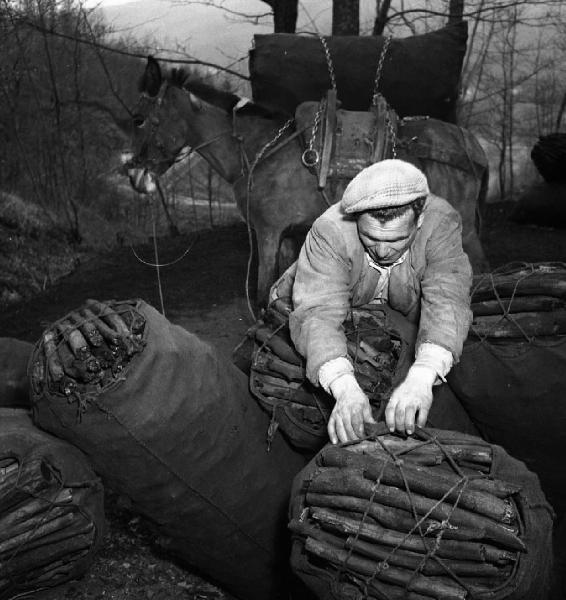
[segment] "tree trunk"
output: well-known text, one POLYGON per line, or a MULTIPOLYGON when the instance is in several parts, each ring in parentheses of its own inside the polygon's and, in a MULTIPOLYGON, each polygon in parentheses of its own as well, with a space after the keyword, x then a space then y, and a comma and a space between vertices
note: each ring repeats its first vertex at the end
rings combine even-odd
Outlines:
POLYGON ((384 0, 378 10, 376 18, 374 22, 373 35, 383 35, 385 27, 387 23, 388 19, 388 12, 391 4, 391 0, 384 0))
POLYGON ((332 27, 332 35, 359 35, 359 0, 333 0, 332 27))
POLYGON ((295 33, 298 10, 298 0, 262 0, 272 8, 274 23, 274 33, 295 33))
POLYGON ((461 22, 463 19, 464 4, 464 0, 450 0, 449 5, 448 24, 451 24, 461 22))

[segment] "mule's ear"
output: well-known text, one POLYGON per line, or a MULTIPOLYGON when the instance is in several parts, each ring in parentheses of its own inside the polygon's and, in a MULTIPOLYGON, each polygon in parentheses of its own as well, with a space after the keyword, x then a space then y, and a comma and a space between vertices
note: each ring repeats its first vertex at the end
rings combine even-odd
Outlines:
POLYGON ((143 75, 139 83, 139 92, 148 94, 151 98, 157 96, 161 87, 162 81, 162 76, 159 64, 152 56, 148 56, 146 67, 143 75))

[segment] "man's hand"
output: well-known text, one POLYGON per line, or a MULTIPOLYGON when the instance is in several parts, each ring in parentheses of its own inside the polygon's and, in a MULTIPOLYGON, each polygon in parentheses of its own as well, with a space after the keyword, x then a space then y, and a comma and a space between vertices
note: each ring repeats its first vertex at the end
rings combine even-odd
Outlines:
POLYGON ((415 423, 421 427, 425 427, 433 399, 432 387, 436 379, 437 374, 430 368, 416 365, 412 365, 405 379, 393 392, 385 411, 385 419, 390 431, 396 431, 410 435, 415 431, 415 423))
POLYGON ((336 401, 335 406, 330 417, 327 428, 330 440, 334 444, 341 442, 353 441, 364 437, 364 423, 376 423, 373 418, 369 401, 367 397, 352 374, 344 374, 336 379, 329 387, 336 401))

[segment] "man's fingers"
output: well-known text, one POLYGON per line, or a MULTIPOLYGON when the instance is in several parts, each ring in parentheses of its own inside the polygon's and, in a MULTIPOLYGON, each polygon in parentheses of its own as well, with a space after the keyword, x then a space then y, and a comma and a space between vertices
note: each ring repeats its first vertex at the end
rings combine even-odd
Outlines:
POLYGON ((425 427, 428 419, 429 410, 431 410, 427 407, 421 407, 419 411, 417 425, 422 428, 425 427))
POLYGON ((371 406, 368 405, 368 406, 364 408, 363 413, 363 422, 366 423, 371 423, 375 424, 376 422, 373 416, 371 406))
POLYGON ((352 416, 352 427, 355 437, 354 439, 363 437, 365 432, 364 429, 364 415, 362 411, 356 411, 352 416))
POLYGON ((406 407, 405 411, 404 422, 404 429, 408 435, 412 435, 414 431, 415 427, 415 420, 416 410, 414 406, 410 405, 411 406, 406 407))
POLYGON ((395 417, 396 403, 390 399, 387 405, 385 412, 385 420, 388 428, 392 433, 395 429, 395 417))
POLYGON ((395 409, 395 427, 398 432, 405 432, 405 407, 402 403, 398 403, 395 409))
POLYGON ((335 414, 332 414, 328 422, 327 427, 329 438, 332 444, 336 444, 338 441, 338 439, 336 431, 336 419, 334 415, 335 414))
POLYGON ((342 420, 342 419, 338 418, 336 421, 336 429, 338 440, 342 443, 348 442, 352 438, 350 438, 348 433, 342 420))

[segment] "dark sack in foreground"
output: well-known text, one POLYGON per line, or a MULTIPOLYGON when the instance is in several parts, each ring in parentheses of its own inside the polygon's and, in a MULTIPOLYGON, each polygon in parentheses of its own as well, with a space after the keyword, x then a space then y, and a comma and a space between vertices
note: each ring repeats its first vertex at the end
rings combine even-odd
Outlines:
POLYGON ((4 599, 28 596, 32 592, 58 585, 81 576, 87 571, 102 540, 104 532, 103 488, 83 454, 69 444, 37 429, 26 410, 2 408, 0 412, 0 598, 4 599))
MULTIPOLYGON (((379 90, 400 117, 423 115, 455 123, 455 107, 458 96, 460 75, 467 42, 467 23, 461 22, 432 32, 400 39, 392 39, 384 61, 379 90)), ((250 51, 249 66, 254 101, 292 115, 301 102, 321 100, 331 86, 328 66, 323 45, 317 36, 303 36, 292 34, 254 35, 254 48, 250 51)), ((326 39, 334 69, 339 102, 344 110, 368 110, 371 103, 378 62, 385 38, 381 36, 333 36, 326 39)))
MULTIPOLYGON (((45 363, 45 334, 56 334, 70 321, 81 330, 88 347, 79 364, 60 360, 65 375, 55 382, 46 364, 43 376, 34 376, 33 406, 36 423, 82 448, 109 487, 130 498, 134 509, 152 521, 167 548, 184 561, 240 598, 261 600, 286 596, 285 581, 287 568, 288 542, 285 526, 286 508, 292 479, 305 462, 280 439, 267 454, 265 447, 266 415, 251 401, 246 379, 235 367, 220 360, 215 350, 184 329, 173 324, 143 301, 92 303, 51 325, 36 347, 31 367, 34 373, 45 363), (102 333, 103 347, 84 326, 88 323, 102 333), (64 384, 74 363, 79 378, 70 378, 75 387, 64 384), (91 360, 98 353, 98 366, 91 360), (110 357, 99 351, 109 349, 110 357)), ((75 342, 75 362, 83 343, 75 342)), ((58 358, 64 344, 58 339, 58 358)))
POLYGON ((539 263, 510 265, 492 274, 476 277, 472 293, 473 323, 460 360, 448 376, 448 383, 484 437, 491 442, 499 444, 537 473, 547 496, 558 513, 566 510, 566 480, 563 458, 566 454, 566 413, 565 392, 566 354, 566 263, 539 263))
POLYGON ((488 444, 480 438, 446 430, 418 429, 413 437, 405 438, 390 434, 385 427, 376 427, 367 439, 346 445, 325 447, 297 477, 294 483, 290 508, 290 528, 294 534, 291 562, 293 570, 321 600, 359 600, 369 598, 393 600, 466 600, 471 598, 497 600, 546 600, 552 565, 552 511, 542 492, 536 475, 498 446, 488 444))

